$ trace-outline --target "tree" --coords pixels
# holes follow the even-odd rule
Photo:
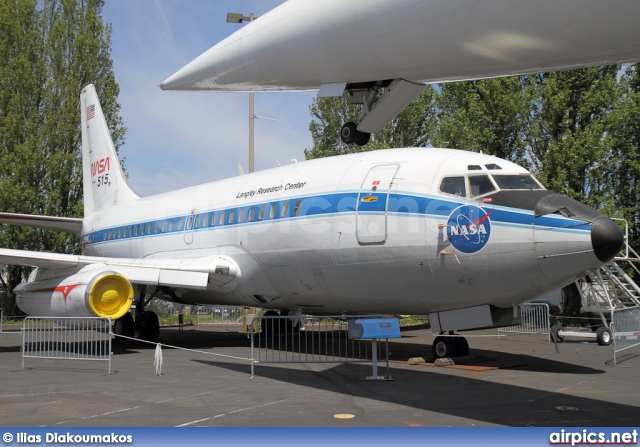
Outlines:
[[[119,89],[114,77],[110,52],[111,27],[102,23],[101,13],[104,0],[50,0],[42,4],[35,0],[0,0],[0,209],[7,212],[73,217],[82,216],[82,174],[79,94],[84,85],[95,84],[116,148],[122,144],[126,128],[122,126],[117,99]],[[31,250],[66,252],[79,252],[78,238],[70,234],[13,226],[4,226],[0,234],[0,246]],[[4,286],[12,303],[13,288],[24,279],[27,269],[12,265],[8,270]],[[13,306],[6,313],[15,314],[16,310]]]
[[[434,146],[440,146],[487,153],[524,165],[529,165],[525,133],[534,93],[530,78],[523,76],[443,84],[437,102],[438,131],[431,142]]]
[[[612,151],[607,181],[614,188],[612,209],[618,211],[620,217],[626,218],[630,225],[630,244],[636,247],[640,245],[640,210],[638,206],[638,197],[640,197],[640,64],[628,65],[620,78],[620,83],[622,91],[618,104],[609,118],[612,141]]]
[[[536,75],[537,102],[527,134],[540,180],[550,189],[602,209],[611,197],[611,189],[604,180],[613,148],[609,117],[618,102],[620,92],[617,82],[618,66],[606,66]]]

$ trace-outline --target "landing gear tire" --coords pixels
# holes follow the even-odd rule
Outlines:
[[[141,314],[140,321],[138,325],[138,331],[141,338],[149,340],[158,338],[160,329],[158,317],[156,313],[151,311],[146,311]]]
[[[344,143],[349,145],[355,143],[357,136],[358,131],[357,130],[357,125],[352,122],[347,122],[342,127],[340,135],[343,142]]]
[[[553,325],[550,330],[552,339],[556,341],[557,343],[561,343],[565,340],[564,339],[559,333],[560,331],[564,331],[564,328],[558,325]]]
[[[600,327],[596,332],[596,337],[598,344],[602,346],[606,346],[610,345],[612,340],[612,336],[611,332],[608,328],[604,327]]]
[[[371,134],[363,132],[356,131],[357,135],[355,140],[355,144],[358,146],[363,146],[367,144],[369,142]]]
[[[126,313],[125,315],[115,321],[113,325],[113,330],[114,334],[119,335],[126,337],[134,337],[135,333],[135,324],[133,316],[129,313]],[[116,337],[116,339],[119,343],[121,340]]]
[[[361,132],[357,130],[357,125],[352,122],[348,122],[343,125],[340,133],[341,139],[344,143],[348,145],[355,144],[359,146],[362,146],[368,143],[370,139],[370,133]]]
[[[457,337],[455,338],[454,338],[458,357],[459,356],[465,356],[469,355],[469,345],[465,337]]]
[[[432,346],[432,351],[434,358],[439,359],[437,358],[453,357],[457,356],[457,345],[454,337],[442,337],[438,336],[440,337],[436,337]]]

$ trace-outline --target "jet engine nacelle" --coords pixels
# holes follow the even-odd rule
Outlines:
[[[105,267],[87,266],[71,276],[61,277],[40,280],[37,278],[47,276],[42,274],[35,274],[35,280],[21,284],[14,289],[17,296],[17,306],[28,315],[56,317],[109,317],[115,320],[121,317],[127,313],[132,303],[134,294],[132,285],[124,276]]]

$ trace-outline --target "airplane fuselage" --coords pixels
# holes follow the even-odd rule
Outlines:
[[[517,165],[491,156],[446,149],[421,148],[377,151],[303,162],[126,203],[86,218],[83,239],[86,255],[125,258],[188,259],[227,255],[236,262],[242,275],[232,287],[205,290],[175,289],[175,294],[184,303],[240,305],[317,312],[370,312],[416,314],[488,304],[500,308],[508,308],[572,282],[577,276],[602,264],[594,250],[591,219],[600,214],[595,211],[584,220],[552,212],[534,217],[542,199],[553,195],[534,182],[529,189],[496,188],[496,174],[504,182],[512,177],[530,179],[530,173]]]

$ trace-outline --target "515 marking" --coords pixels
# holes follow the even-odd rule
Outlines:
[[[108,178],[108,174],[103,174],[105,175],[99,175],[97,181],[97,185],[98,187],[106,185],[110,185],[109,179]]]

